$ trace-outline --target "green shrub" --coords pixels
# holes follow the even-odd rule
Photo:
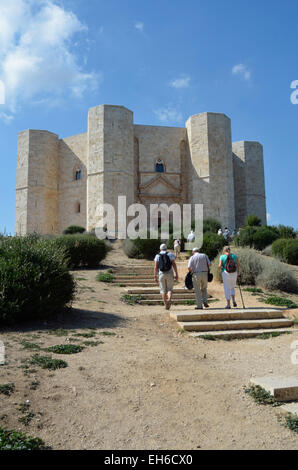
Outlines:
[[[74,234],[81,234],[85,232],[85,228],[80,226],[69,226],[68,228],[63,231],[64,236],[65,235]]]
[[[49,356],[40,356],[36,354],[30,359],[30,364],[39,366],[43,369],[54,370],[67,367],[67,363],[63,360],[53,359]]]
[[[270,297],[268,297],[265,302],[267,304],[278,306],[285,307],[292,309],[294,309],[298,308],[298,305],[294,302],[289,299],[286,299],[282,297],[272,296]]]
[[[12,430],[10,430],[0,427],[0,450],[16,450],[20,451],[29,450],[42,450],[46,449],[44,442],[40,439],[31,437],[19,432]]]
[[[84,349],[82,346],[70,344],[64,344],[62,345],[58,345],[52,346],[46,349],[46,351],[55,353],[56,354],[75,354],[80,352]]]
[[[113,275],[109,273],[99,273],[96,278],[97,280],[97,281],[101,282],[110,283],[115,279],[114,275]]]
[[[298,239],[279,239],[274,242],[272,246],[272,251],[273,255],[281,260],[286,263],[294,265],[298,265]]]
[[[55,240],[56,245],[63,248],[65,250],[68,260],[68,264],[71,269],[82,267],[86,267],[90,268],[97,267],[100,263],[107,255],[108,249],[105,242],[89,235],[67,235],[59,237]]]
[[[203,245],[200,251],[208,256],[210,260],[213,260],[218,254],[220,250],[221,252],[226,243],[225,238],[214,233],[209,232],[205,232],[203,236]]]
[[[151,238],[144,239],[138,238],[134,240],[126,239],[123,244],[123,249],[125,253],[129,258],[153,260],[156,254],[158,254],[160,250],[160,244],[162,243],[160,239],[149,239]]]
[[[246,228],[241,230],[239,235],[235,238],[235,242],[236,246],[245,247],[247,246],[261,251],[278,239],[278,234],[277,230],[273,227],[265,226],[259,227],[251,226],[247,226]]]
[[[254,215],[250,215],[245,218],[245,225],[248,226],[253,227],[257,227],[261,226],[261,219],[258,217]]]
[[[298,283],[293,274],[290,268],[289,268],[277,260],[264,258],[264,263],[262,271],[256,278],[256,283],[265,289],[272,290],[278,290],[283,291],[289,293],[298,293]]]
[[[221,228],[221,225],[219,221],[215,219],[211,218],[205,218],[203,222],[203,231],[204,233],[209,232],[217,234],[219,229]]]
[[[12,237],[0,241],[0,323],[14,323],[30,319],[43,319],[59,313],[69,304],[73,301],[75,292],[75,280],[69,272],[64,250],[53,241],[30,237]]]
[[[296,238],[296,234],[294,228],[290,226],[279,225],[277,228],[279,234],[279,238],[286,239],[294,239]]]

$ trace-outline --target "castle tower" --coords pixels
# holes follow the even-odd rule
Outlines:
[[[133,113],[129,110],[121,106],[102,105],[89,110],[88,123],[88,145],[89,149],[88,158],[87,206],[87,224],[88,230],[95,228],[99,224],[97,207],[99,203],[109,203],[115,208],[117,221],[118,195],[126,195],[127,199],[127,207],[135,202],[135,190],[134,175],[135,171],[134,146],[133,119]]]
[[[233,229],[235,225],[234,190],[233,166],[232,153],[231,130],[231,123],[229,118],[223,114],[213,113],[204,113],[196,115],[190,117],[186,124],[187,130],[190,155],[189,184],[190,182],[190,197],[192,204],[204,204],[204,218],[211,217],[221,221],[222,225]]]
[[[263,149],[262,145],[257,142],[240,141],[232,144],[235,185],[235,202],[236,226],[239,227],[244,223],[246,215],[256,215],[261,219],[262,224],[266,224],[266,207],[265,184],[264,172]]]
[[[19,132],[17,167],[16,204],[16,218],[15,233],[21,235],[36,232],[42,234],[58,233],[58,136],[47,131],[33,130],[28,130],[20,133]]]

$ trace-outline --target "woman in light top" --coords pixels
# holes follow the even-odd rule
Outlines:
[[[234,254],[232,254],[229,246],[226,246],[223,250],[223,254],[220,258],[219,265],[219,269],[221,269],[225,295],[227,302],[226,310],[231,308],[231,300],[232,298],[234,308],[238,306],[235,299],[235,289],[238,277],[240,277],[241,269],[238,257]]]

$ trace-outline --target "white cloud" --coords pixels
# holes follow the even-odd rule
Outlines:
[[[135,23],[135,28],[141,32],[145,31],[144,30],[144,23],[139,21]]]
[[[172,80],[169,84],[171,87],[179,89],[180,88],[188,88],[190,83],[191,78],[187,76],[187,77],[176,79]]]
[[[272,217],[270,213],[267,213],[267,223],[271,221]]]
[[[7,125],[11,123],[13,121],[14,117],[13,115],[9,115],[3,112],[1,113],[0,114],[0,120],[4,122]]]
[[[6,97],[6,103],[10,110],[14,111],[20,102],[46,96],[56,96],[68,93],[75,97],[82,96],[86,90],[96,86],[98,78],[102,78],[93,73],[87,73],[83,71],[79,62],[83,62],[72,50],[74,36],[87,31],[87,27],[81,23],[74,13],[64,10],[62,6],[58,5],[51,0],[0,0],[0,79],[5,83]]]
[[[182,121],[183,119],[182,113],[180,112],[176,109],[170,106],[167,107],[154,110],[154,113],[157,117],[162,123],[177,123]]]
[[[232,72],[234,75],[238,75],[242,76],[245,80],[249,81],[251,77],[251,72],[247,66],[243,64],[237,64],[232,68]]]

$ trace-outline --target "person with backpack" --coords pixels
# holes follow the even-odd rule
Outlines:
[[[207,255],[199,252],[199,248],[193,248],[193,255],[190,259],[188,265],[188,270],[192,275],[193,285],[195,292],[197,305],[196,310],[202,309],[204,303],[205,309],[209,307],[207,299],[208,273],[211,263]]]
[[[225,295],[227,303],[226,309],[231,309],[231,299],[232,299],[234,307],[238,307],[235,298],[235,289],[238,277],[240,279],[241,269],[238,257],[234,254],[232,254],[229,246],[225,246],[223,250],[223,254],[220,258],[219,265],[219,269],[221,269]]]
[[[160,285],[160,290],[166,310],[170,310],[174,285],[174,277],[173,268],[175,272],[175,280],[178,281],[178,272],[177,267],[175,261],[175,256],[171,253],[167,251],[167,247],[164,243],[160,247],[160,253],[155,256],[154,263],[154,270],[155,282]]]

